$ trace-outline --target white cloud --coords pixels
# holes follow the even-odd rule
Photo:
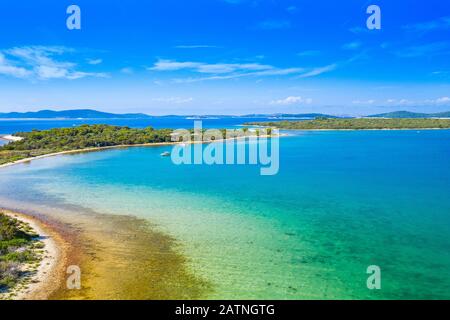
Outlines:
[[[404,58],[413,58],[426,56],[428,57],[436,55],[446,55],[450,54],[450,43],[446,42],[433,42],[435,43],[430,43],[422,45],[404,48],[396,52],[397,56]]]
[[[284,75],[297,74],[302,72],[306,69],[302,68],[293,68],[277,69],[273,68],[275,69],[266,70],[258,72],[256,72],[252,75],[261,76],[271,76]]]
[[[441,98],[426,100],[427,103],[434,104],[449,104],[450,102],[450,97],[441,97]]]
[[[0,66],[0,74],[21,78],[29,78],[41,80],[56,79],[67,79],[72,80],[87,77],[107,77],[106,73],[93,73],[80,71],[76,69],[77,65],[76,63],[65,61],[58,59],[64,54],[73,52],[74,50],[66,47],[48,46],[31,46],[27,47],[16,47],[1,51]]]
[[[365,28],[357,26],[355,27],[353,27],[349,29],[349,31],[355,34],[368,33],[371,31],[367,28]]]
[[[412,100],[404,98],[390,98],[385,100],[380,104],[386,104],[390,106],[405,107],[411,107],[422,106],[426,105],[430,106],[442,104],[450,104],[450,97],[445,96],[438,98],[434,99],[430,99]],[[370,100],[356,100],[351,103],[355,104],[373,104],[377,101],[372,99]]]
[[[134,70],[133,69],[129,67],[125,67],[125,68],[120,69],[120,72],[126,74],[133,74],[134,72]]]
[[[165,98],[155,98],[151,101],[160,102],[172,104],[182,104],[192,102],[194,99],[191,97],[186,98],[176,97],[169,97]]]
[[[363,43],[356,41],[348,43],[347,43],[342,46],[343,49],[348,50],[355,50],[361,47]]]
[[[407,99],[394,99],[390,98],[392,99],[388,99],[387,98],[386,103],[396,105],[403,105],[408,104],[411,102]]]
[[[174,79],[175,84],[176,83],[192,83],[204,81],[221,80],[226,80],[239,78],[251,75],[252,74],[232,74],[232,75],[212,76],[191,78],[193,77],[186,78],[182,78]]]
[[[299,76],[300,78],[304,78],[316,76],[321,74],[329,72],[334,70],[337,68],[337,64],[330,64],[330,65],[322,67],[315,68]]]
[[[221,48],[221,47],[213,45],[178,45],[174,47],[178,49],[194,49],[211,48]]]
[[[303,103],[310,104],[312,103],[312,99],[311,98],[307,98],[305,99],[300,96],[290,96],[283,99],[270,101],[270,104],[275,105],[286,105],[299,104]]]
[[[13,65],[12,62],[8,61],[2,53],[0,53],[0,75],[5,75],[14,77],[19,78],[24,78],[28,76],[29,76],[30,72],[24,68]]]
[[[317,50],[305,50],[307,51],[303,51],[296,54],[301,57],[317,56],[321,54],[321,52]]]
[[[97,65],[102,63],[104,61],[101,59],[87,59],[87,63],[93,65]]]
[[[216,63],[212,64],[200,62],[180,62],[172,60],[166,60],[160,59],[155,63],[153,67],[149,68],[150,70],[161,71],[176,71],[185,69],[195,71],[201,73],[210,73],[214,74],[223,73],[229,73],[239,71],[257,71],[274,69],[274,67],[257,63],[233,64],[220,63]]]
[[[287,6],[286,11],[292,14],[293,13],[297,12],[298,10],[298,8],[294,5],[288,7]]]
[[[436,103],[450,103],[450,97],[445,96],[447,97],[443,97],[436,99]]]
[[[203,81],[218,80],[223,80],[236,79],[246,77],[269,76],[297,74],[305,70],[302,68],[288,68],[286,69],[277,69],[260,71],[256,72],[236,73],[218,75],[214,75],[206,77],[189,78],[179,79],[175,79],[175,82],[180,83],[190,83]]]
[[[172,60],[166,60],[160,59],[151,67],[147,70],[154,71],[179,71],[183,70],[201,74],[208,74],[208,76],[200,77],[194,77],[175,79],[176,83],[189,83],[202,81],[235,79],[239,78],[248,77],[280,76],[293,75],[302,78],[313,77],[336,69],[337,64],[331,64],[324,67],[310,68],[309,69],[296,67],[286,68],[280,68],[270,65],[258,63],[208,63],[187,61],[183,62]]]
[[[227,73],[239,71],[253,71],[270,70],[274,68],[272,66],[264,65],[257,63],[251,63],[247,64],[204,64],[198,67],[196,71],[203,73],[211,73],[215,74],[220,73]]]
[[[59,78],[63,78],[68,77],[68,71],[66,68],[62,67],[47,65],[41,65],[35,67],[35,71],[37,74],[39,78],[44,79]]]
[[[407,30],[415,32],[427,32],[435,30],[441,30],[450,29],[450,16],[446,16],[448,17],[442,17],[438,19],[430,21],[414,24],[403,26],[404,29]]]
[[[202,63],[192,62],[179,62],[171,60],[166,60],[160,59],[155,63],[153,67],[149,68],[150,70],[161,71],[173,71],[185,69],[193,69],[198,68],[201,64]]]
[[[391,105],[398,106],[407,106],[428,105],[449,104],[450,104],[450,97],[446,96],[445,96],[438,98],[434,99],[416,100],[411,100],[403,98],[401,99],[389,99],[385,101]]]
[[[370,105],[375,103],[375,100],[374,99],[370,99],[368,100],[355,100],[351,102],[354,104],[368,104]]]
[[[257,27],[258,29],[267,30],[274,30],[289,29],[291,26],[291,22],[287,20],[267,20],[259,23]]]
[[[431,72],[432,75],[446,75],[450,73],[449,71],[440,70],[438,71]]]

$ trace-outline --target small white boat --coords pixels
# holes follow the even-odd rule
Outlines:
[[[170,156],[170,152],[166,151],[167,152],[164,152],[160,154],[162,157],[166,157]]]

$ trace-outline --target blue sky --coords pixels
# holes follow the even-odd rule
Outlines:
[[[91,108],[114,112],[143,112],[151,114],[232,114],[292,112],[318,112],[359,115],[395,110],[406,110],[430,112],[450,110],[450,3],[441,0],[413,1],[348,0],[344,1],[318,0],[277,1],[273,0],[154,0],[150,1],[62,0],[1,0],[0,8],[0,112],[47,109]],[[382,17],[382,30],[368,30],[366,26],[366,8],[372,4],[380,5]],[[67,30],[66,25],[66,7],[76,3],[81,9],[81,30]]]

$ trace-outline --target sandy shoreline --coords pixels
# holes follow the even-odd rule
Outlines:
[[[188,266],[186,257],[179,252],[177,241],[169,235],[165,234],[149,221],[128,215],[113,215],[89,211],[80,211],[81,208],[67,210],[41,207],[33,209],[1,209],[6,212],[13,212],[12,216],[28,222],[28,218],[36,222],[41,229],[52,241],[59,254],[51,265],[42,264],[49,267],[41,271],[42,276],[36,286],[30,286],[24,290],[16,290],[14,296],[5,297],[6,299],[25,300],[146,300],[201,299],[210,289],[210,284],[196,275]],[[65,284],[67,277],[66,271],[68,266],[78,266],[81,272],[81,290],[68,289]],[[27,214],[17,214],[18,210]]]
[[[118,234],[109,232],[105,233],[97,229],[98,224],[103,226],[119,219],[125,219],[111,229],[116,232],[119,228],[129,225],[131,229],[120,233],[128,243],[131,237],[126,234],[130,231],[134,239],[126,246],[135,246],[144,258],[116,274],[125,275],[130,268],[136,268],[143,265],[150,269],[161,269],[155,274],[141,274],[140,278],[152,280],[145,282],[154,284],[151,290],[143,288],[143,294],[133,293],[125,294],[138,300],[144,297],[166,298],[195,297],[208,288],[208,284],[190,274],[185,265],[185,259],[172,249],[174,240],[161,233],[150,230],[143,232],[141,228],[142,223],[137,219],[128,217],[102,217],[98,216],[90,218],[77,227],[76,235],[71,234],[71,229],[75,224],[69,221],[55,221],[55,226],[48,222],[47,217],[40,219],[34,215],[3,209],[5,213],[29,224],[38,234],[42,236],[46,252],[36,273],[26,287],[17,289],[13,298],[19,300],[63,299],[108,298],[117,298],[123,295],[119,289],[110,287],[114,282],[97,277],[99,273],[110,272],[110,268],[118,266],[114,251],[126,242],[107,238],[111,235],[118,238]],[[28,158],[0,165],[0,168],[26,163],[36,160],[55,156],[133,147],[153,147],[177,145],[185,142],[163,142],[142,144],[109,146],[65,151]],[[84,266],[87,274],[84,278],[88,288],[105,288],[101,291],[83,290],[79,292],[65,290],[62,284],[65,278],[65,269],[70,259]],[[90,246],[94,238],[99,243],[107,244],[105,248],[102,244],[100,252]],[[178,283],[173,283],[172,276],[179,273],[177,280],[186,284],[185,289],[180,289]],[[97,262],[97,255],[101,255],[103,261],[108,261],[108,268],[105,272],[105,267]],[[192,141],[184,144],[211,143],[208,141]],[[133,279],[123,278],[128,282],[136,282],[135,275]],[[148,253],[142,254],[142,245],[146,251],[153,247]],[[126,259],[122,264],[124,265],[134,259]],[[235,139],[235,138],[216,140],[216,142]],[[259,138],[268,138],[273,136],[263,135]],[[82,240],[86,235],[89,237],[89,241]],[[108,296],[109,292],[113,292],[115,296]],[[147,265],[149,261],[153,261],[153,265]],[[168,276],[160,276],[168,272]],[[124,249],[119,253],[123,255]],[[248,138],[244,137],[235,140]],[[155,259],[155,256],[162,260]]]
[[[86,148],[85,149],[71,150],[53,153],[23,159],[12,162],[7,163],[0,165],[0,169],[6,167],[31,162],[32,160],[36,160],[61,155],[73,154],[91,152],[106,150],[115,149],[127,148],[134,147],[150,147],[167,146],[171,146],[179,144],[196,144],[200,143],[202,144],[211,143],[215,141],[192,141],[190,142],[172,142],[150,143],[140,144],[124,145],[120,145],[100,147]],[[246,136],[248,137],[243,137],[224,139],[217,140],[214,142],[220,142],[233,140],[237,140],[258,137],[256,136]],[[263,135],[258,138],[269,138],[287,136],[284,134],[280,134],[275,136]]]
[[[4,164],[0,165],[0,168],[2,168],[23,163],[27,163],[31,161],[61,155],[81,153],[100,151],[104,150],[113,149],[127,148],[132,147],[144,147],[159,146],[172,145],[176,143],[152,143],[150,144],[146,144],[126,145],[122,145],[102,147],[88,148],[76,150],[71,150],[54,153],[47,154],[34,157],[27,158]]]
[[[64,265],[66,254],[66,246],[61,236],[48,224],[33,216],[2,209],[1,211],[7,215],[28,224],[40,237],[40,241],[44,244],[44,252],[41,256],[42,259],[34,274],[27,278],[26,284],[19,284],[19,286],[13,289],[11,293],[5,295],[5,299],[9,296],[15,300],[44,300],[49,298],[53,292],[57,290],[60,285],[62,280],[61,276],[64,272]],[[0,294],[0,299],[3,298]]]
[[[0,135],[0,139],[7,141],[16,142],[14,141],[19,141],[23,140],[23,138],[14,136],[9,134],[7,135]]]

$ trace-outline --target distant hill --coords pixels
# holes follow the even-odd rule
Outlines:
[[[378,114],[368,116],[368,117],[381,118],[450,118],[450,111],[448,112],[434,113],[418,113],[406,111],[395,111],[397,112],[393,112]]]
[[[21,112],[0,113],[0,119],[149,119],[173,117],[178,118],[184,118],[189,117],[201,119],[216,118],[260,118],[283,119],[304,119],[327,118],[348,118],[319,113],[288,114],[286,113],[264,114],[249,114],[240,116],[232,115],[176,115],[152,116],[141,113],[137,113],[117,114],[104,112],[88,109],[77,109],[75,110],[56,111],[50,110],[42,110],[35,112]],[[450,118],[450,112],[430,113],[418,113],[406,111],[396,111],[387,113],[377,114],[366,116],[369,118]]]
[[[70,119],[76,119],[80,118],[87,119],[120,119],[143,118],[150,118],[151,116],[144,114],[140,113],[124,114],[117,114],[102,112],[94,110],[86,109],[81,109],[77,110],[56,111],[48,110],[43,110],[35,112],[27,112],[21,113],[17,112],[5,113],[0,113],[0,119],[53,119],[57,118]]]
[[[202,119],[215,118],[232,118],[236,117],[249,118],[281,118],[285,119],[290,118],[303,118],[314,119],[319,117],[326,118],[339,118],[331,115],[316,113],[294,114],[284,114],[280,113],[274,114],[251,114],[239,116],[229,115],[204,115],[200,116],[196,115],[176,115],[152,116],[140,113],[122,114],[116,114],[87,109],[80,109],[78,110],[67,110],[63,111],[43,110],[35,112],[26,112],[22,113],[16,112],[4,113],[0,113],[0,119],[80,119],[78,118],[87,119],[112,119],[155,118],[159,118],[178,117],[182,118],[189,117]]]
[[[253,118],[262,117],[269,117],[274,118],[272,117],[279,118],[309,118],[313,119],[318,118],[339,118],[336,116],[318,113],[314,113],[294,114],[286,114],[280,113],[278,114],[251,114],[243,116],[244,117],[255,117]]]
[[[234,115],[211,114],[205,115],[197,115],[193,114],[185,115],[174,115],[154,116],[157,118],[163,118],[163,117],[167,118],[172,117],[176,118],[180,117],[185,118],[206,119],[217,118],[307,118],[314,119],[318,117],[327,118],[339,118],[338,116],[316,113],[294,114],[273,113],[275,114],[256,114]]]

